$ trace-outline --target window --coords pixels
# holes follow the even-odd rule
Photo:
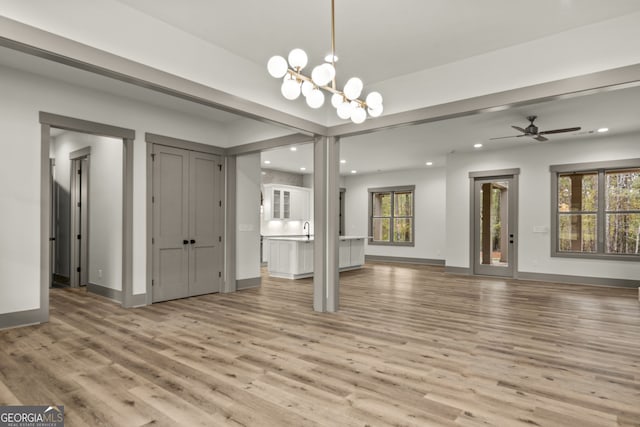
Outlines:
[[[415,186],[404,186],[402,187],[394,187],[369,189],[369,244],[394,245],[414,246],[414,192]]]
[[[640,158],[626,161],[606,162],[572,165],[551,166],[552,178],[553,199],[552,256],[598,258],[604,258],[640,260]]]

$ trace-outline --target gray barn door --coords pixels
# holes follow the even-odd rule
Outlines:
[[[162,301],[215,292],[219,292],[221,288],[222,254],[222,211],[219,182],[222,177],[220,157],[213,155],[158,145],[154,145],[153,180],[153,302]]]
[[[188,284],[189,276],[188,271],[189,265],[188,220],[189,151],[155,145],[154,149],[153,192],[153,302],[182,298],[189,296]]]

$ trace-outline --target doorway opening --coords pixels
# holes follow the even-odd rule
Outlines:
[[[52,221],[51,238],[53,242],[51,287],[83,288],[88,291],[122,301],[122,140],[114,138],[56,129],[52,132],[50,146],[51,163],[56,165],[52,180],[53,194],[51,207]]]
[[[123,306],[128,307],[144,304],[144,293],[137,299],[132,293],[132,193],[133,147],[134,131],[93,122],[41,112],[40,117],[41,129],[42,200],[41,219],[41,305],[39,317],[44,321],[48,320],[49,306],[49,288],[54,287],[84,287],[88,292],[96,293],[121,302]]]
[[[471,203],[472,213],[471,263],[474,274],[507,277],[515,277],[517,260],[517,178],[518,172],[510,171],[491,171],[470,174],[472,185],[471,193],[472,197]]]

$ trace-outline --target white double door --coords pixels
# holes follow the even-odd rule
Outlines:
[[[221,182],[223,178],[221,158],[214,155],[158,145],[153,146],[153,240],[153,275],[152,280],[153,302],[163,301],[216,292],[220,292],[222,281],[223,249],[222,235],[223,217]]]

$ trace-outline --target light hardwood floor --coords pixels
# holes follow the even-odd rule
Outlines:
[[[51,322],[43,325],[0,331],[0,404],[64,404],[67,426],[215,425],[230,426],[388,426],[640,426],[640,307],[636,290],[568,285],[446,275],[437,267],[373,263],[360,270],[341,274],[341,311],[336,314],[313,313],[311,280],[265,279],[262,288],[231,294],[202,296],[127,311],[103,298],[76,291],[55,289],[51,293]]]

